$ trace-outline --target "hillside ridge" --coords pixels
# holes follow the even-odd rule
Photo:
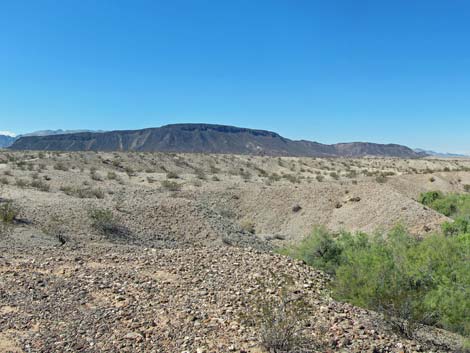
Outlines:
[[[302,140],[292,140],[270,131],[222,125],[197,123],[198,124],[186,124],[165,125],[157,128],[148,128],[137,130],[120,130],[105,132],[83,132],[67,134],[40,136],[24,136],[15,141],[10,148],[14,150],[109,151],[175,152],[202,153],[224,153],[249,155],[289,156],[330,157],[343,156],[347,157],[374,156],[412,158],[418,158],[426,155],[416,152],[405,146],[394,144],[379,144],[367,142],[338,143],[330,145],[312,141]]]

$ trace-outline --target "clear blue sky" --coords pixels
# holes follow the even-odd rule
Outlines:
[[[134,129],[181,122],[207,122],[273,130],[287,137],[330,143],[344,141],[392,142],[444,151],[470,153],[470,1],[460,0],[200,0],[1,0],[0,5],[0,129],[22,133],[42,129]]]

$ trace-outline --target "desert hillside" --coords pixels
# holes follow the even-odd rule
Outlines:
[[[391,229],[400,223],[415,236],[423,237],[439,229],[449,218],[416,201],[424,191],[463,192],[470,183],[470,159],[336,158],[277,157],[222,154],[91,152],[59,152],[1,151],[0,156],[0,205],[10,201],[19,210],[12,227],[0,235],[0,351],[11,352],[267,352],[259,342],[257,326],[246,319],[260,297],[276,295],[280,282],[289,277],[291,291],[308,299],[308,335],[312,341],[311,352],[450,352],[458,336],[424,326],[412,340],[393,333],[379,314],[331,299],[328,288],[329,276],[303,263],[275,253],[277,247],[300,241],[320,224],[332,231],[344,230],[372,232]]]

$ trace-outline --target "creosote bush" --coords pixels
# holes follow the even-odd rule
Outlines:
[[[117,174],[113,171],[108,171],[107,175],[107,179],[110,180],[116,180],[117,178]]]
[[[54,167],[55,170],[63,171],[67,171],[69,170],[69,166],[62,162],[59,162],[55,164]]]
[[[322,350],[326,347],[321,342],[315,342],[307,335],[310,325],[308,320],[310,316],[311,308],[309,304],[302,295],[293,290],[293,280],[287,276],[281,276],[271,273],[273,280],[273,284],[266,281],[258,281],[257,291],[253,296],[254,301],[246,315],[243,315],[241,319],[248,325],[253,326],[257,329],[261,345],[270,352],[277,353],[283,353],[287,352],[298,353],[304,353]]]
[[[47,183],[43,181],[39,180],[33,180],[30,184],[30,186],[44,192],[49,192],[50,190],[50,185]]]
[[[88,188],[90,187],[81,188],[68,186],[64,186],[59,189],[67,195],[76,197],[81,198],[91,198],[104,199],[105,197],[105,193],[100,189]]]
[[[8,224],[12,224],[17,218],[19,213],[19,208],[13,204],[13,201],[9,200],[5,201],[0,202],[0,222]]]
[[[167,180],[163,180],[161,183],[162,187],[167,190],[170,191],[177,191],[181,190],[181,184],[180,184],[176,182]]]
[[[3,200],[0,204],[0,236],[4,236],[10,234],[13,227],[15,221],[16,221],[19,214],[19,208],[10,200],[5,201]]]
[[[92,227],[107,238],[111,240],[127,239],[130,235],[130,232],[128,228],[120,224],[118,220],[114,216],[111,210],[106,209],[94,208],[89,211],[89,216],[92,222]]]
[[[61,245],[62,245],[66,244],[69,240],[67,233],[66,227],[64,224],[63,220],[56,216],[52,216],[50,220],[47,223],[42,229],[42,231],[46,234],[58,240]]]
[[[175,172],[170,171],[170,173],[169,171],[166,175],[167,179],[178,179],[179,177],[179,175]]]
[[[255,234],[256,230],[254,222],[247,220],[243,221],[242,221],[240,225],[241,229],[246,232],[251,234]]]

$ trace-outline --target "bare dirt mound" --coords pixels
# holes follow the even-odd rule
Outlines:
[[[342,185],[338,183],[320,183],[296,187],[290,186],[268,187],[243,191],[239,207],[244,219],[254,222],[257,232],[263,234],[276,234],[283,235],[290,239],[297,240],[309,234],[315,225],[324,225],[333,230],[343,230],[373,232],[377,230],[388,230],[400,223],[415,234],[421,234],[439,229],[441,223],[449,219],[432,210],[425,208],[420,204],[396,191],[389,185],[370,182],[363,182],[356,185],[350,184]]]

